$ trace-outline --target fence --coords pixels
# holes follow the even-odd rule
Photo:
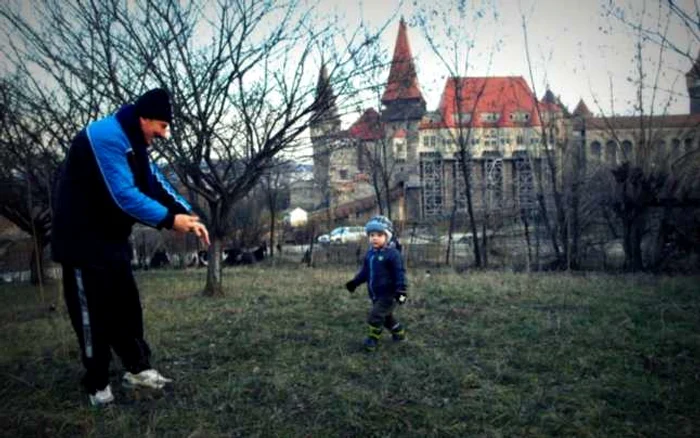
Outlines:
[[[482,261],[488,269],[506,269],[516,271],[540,271],[550,269],[555,256],[549,238],[544,231],[544,227],[538,227],[539,234],[529,231],[529,246],[522,226],[503,226],[496,231],[486,230],[487,250],[482,252]],[[401,241],[403,258],[408,269],[430,268],[448,265],[459,270],[469,269],[475,266],[472,235],[468,233],[454,233],[447,262],[448,238],[444,233],[434,230],[430,232],[409,229],[404,231]],[[275,250],[274,261],[266,260],[265,263],[308,263],[309,255],[313,267],[336,266],[359,267],[368,248],[367,241],[357,243],[337,244],[313,244],[313,251],[309,254],[310,245],[283,245]],[[597,239],[595,235],[586,236],[580,243],[580,268],[585,270],[620,271],[625,263],[621,240],[612,240],[601,234]],[[30,261],[32,256],[33,242],[28,238],[0,245],[0,281],[5,282],[24,282],[30,280]],[[183,263],[196,254],[196,242],[175,245],[171,240],[158,247],[167,250],[170,261],[162,267],[173,269],[205,269],[200,263]],[[49,278],[60,278],[60,268],[49,261],[50,249],[45,252],[46,272]],[[259,261],[251,259],[241,264],[255,263]],[[484,235],[479,235],[480,243]]]

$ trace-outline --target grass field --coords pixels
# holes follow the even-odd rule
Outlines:
[[[120,385],[121,363],[113,361],[112,382],[116,404],[104,410],[91,409],[79,385],[81,373],[77,347],[57,286],[46,288],[43,293],[27,286],[3,285],[0,290],[1,340],[0,436],[184,437],[340,437],[397,436],[512,437],[537,436],[586,437],[700,437],[700,279],[593,275],[482,273],[460,275],[449,272],[410,272],[409,302],[396,313],[408,329],[409,341],[394,345],[386,333],[377,352],[367,353],[361,349],[368,303],[364,287],[352,296],[342,288],[353,269],[253,268],[226,270],[227,297],[210,300],[197,295],[203,284],[203,271],[153,271],[139,274],[148,338],[154,352],[153,365],[176,382],[163,391],[128,390]],[[58,303],[56,312],[46,310],[53,303]]]

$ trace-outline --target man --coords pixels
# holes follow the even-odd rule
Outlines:
[[[57,188],[52,229],[52,250],[54,260],[62,264],[64,296],[70,317],[80,345],[86,374],[83,380],[92,405],[103,405],[113,401],[108,375],[112,348],[121,359],[126,370],[124,379],[127,384],[161,389],[170,380],[151,368],[149,347],[144,339],[141,302],[131,269],[131,252],[128,240],[133,224],[137,221],[158,229],[164,228],[194,233],[208,246],[209,240],[207,229],[191,212],[192,208],[173,188],[149,159],[147,149],[156,138],[167,138],[172,117],[172,110],[168,93],[162,89],[153,89],[143,95],[132,105],[125,105],[117,113],[91,123],[79,132],[73,140],[62,167]]]

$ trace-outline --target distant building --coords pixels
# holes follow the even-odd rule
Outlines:
[[[489,77],[451,77],[447,79],[436,111],[428,111],[421,92],[408,39],[406,23],[401,19],[387,84],[381,100],[383,109],[368,108],[347,130],[342,130],[325,65],[320,71],[316,94],[326,101],[320,122],[311,127],[314,156],[314,180],[326,206],[344,204],[373,194],[371,157],[378,151],[386,151],[391,167],[391,186],[403,188],[405,220],[418,220],[446,217],[456,207],[458,212],[466,209],[466,186],[458,155],[461,145],[466,145],[469,152],[471,197],[477,215],[489,208],[534,209],[536,200],[534,175],[538,170],[546,175],[550,168],[545,161],[546,156],[553,157],[558,181],[564,181],[562,173],[566,171],[563,155],[565,144],[579,148],[588,163],[616,164],[639,153],[641,142],[651,146],[660,154],[678,157],[698,147],[700,120],[700,58],[686,76],[690,99],[690,113],[683,115],[660,115],[646,118],[646,127],[640,128],[640,117],[594,117],[582,100],[572,114],[548,88],[540,100],[521,76]],[[552,179],[546,176],[543,180],[547,184]]]
[[[300,208],[309,211],[319,208],[323,202],[322,192],[319,189],[319,185],[314,177],[313,166],[309,165],[298,165],[288,174],[289,181],[290,195],[289,208]]]
[[[308,221],[308,213],[304,210],[300,208],[294,208],[288,215],[288,220],[290,225],[295,228],[304,226]]]

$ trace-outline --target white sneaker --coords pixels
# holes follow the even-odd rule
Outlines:
[[[172,382],[172,380],[163,376],[157,371],[154,369],[148,369],[136,374],[128,372],[125,373],[123,378],[126,383],[133,386],[140,386],[158,389],[162,389],[166,383]]]
[[[108,404],[114,401],[114,397],[112,393],[109,383],[103,390],[99,390],[94,393],[96,394],[90,394],[89,397],[90,404],[95,407],[99,406],[103,406]]]

